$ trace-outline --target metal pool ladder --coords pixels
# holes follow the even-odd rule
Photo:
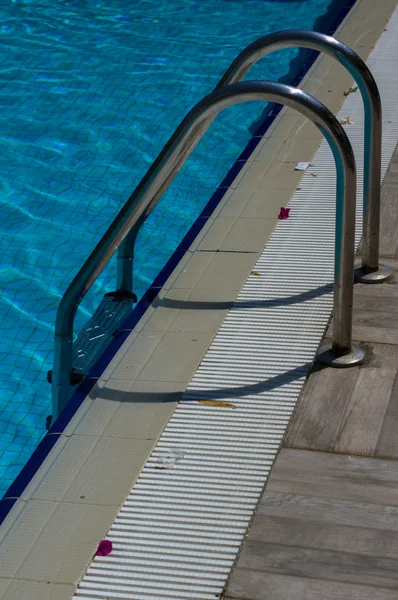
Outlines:
[[[287,85],[265,81],[237,82],[256,61],[269,51],[286,46],[303,46],[322,50],[331,54],[344,64],[357,81],[365,101],[365,179],[364,192],[365,212],[363,236],[365,252],[360,276],[366,281],[383,281],[390,273],[378,266],[378,242],[380,199],[381,106],[376,84],[364,62],[349,48],[332,37],[310,31],[298,31],[272,33],[250,45],[237,57],[213,91],[193,107],[178,127],[90,255],[63,295],[57,313],[55,327],[54,367],[48,378],[52,384],[52,422],[59,416],[69,400],[72,386],[80,382],[85,375],[77,371],[73,362],[78,356],[73,347],[74,318],[81,300],[118,248],[117,291],[107,296],[107,309],[101,309],[105,318],[107,312],[114,316],[109,302],[124,302],[123,310],[126,315],[136,299],[132,289],[134,246],[138,231],[195,147],[216,117],[224,108],[239,103],[256,100],[270,101],[291,107],[312,120],[326,138],[333,152],[337,170],[334,296],[334,323],[332,344],[317,351],[319,360],[336,367],[350,366],[364,362],[365,352],[361,345],[351,343],[355,240],[356,167],[351,145],[345,132],[334,116],[322,103],[303,91]]]

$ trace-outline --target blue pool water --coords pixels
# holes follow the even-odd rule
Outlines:
[[[50,387],[45,381],[45,373],[52,365],[53,329],[56,311],[62,292],[187,111],[202,97],[211,91],[236,54],[251,41],[273,30],[292,27],[328,29],[327,20],[317,21],[333,4],[332,0],[98,0],[51,2],[47,0],[13,0],[0,6],[0,191],[0,496],[8,488],[45,432],[45,418],[50,412]],[[145,225],[137,243],[135,290],[139,296],[146,290],[221,181],[250,138],[248,128],[264,107],[249,105],[228,109],[209,131]],[[250,72],[250,78],[276,79],[294,73],[291,62],[298,51],[285,49],[264,60]],[[115,288],[113,263],[98,279],[80,307],[76,322],[76,330],[89,318],[102,294]],[[332,20],[349,0],[336,0]]]

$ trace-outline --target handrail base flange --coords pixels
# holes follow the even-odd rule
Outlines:
[[[79,384],[83,381],[84,377],[84,373],[78,370],[73,367],[71,372],[70,375],[70,384],[71,386],[75,386]],[[52,369],[48,371],[47,372],[47,382],[51,384],[52,384],[52,379],[53,371]]]
[[[356,343],[351,343],[351,352],[344,354],[337,354],[332,348],[332,343],[325,342],[319,347],[316,356],[318,361],[324,365],[336,368],[348,368],[362,364],[366,358],[366,351],[364,347]]]
[[[379,265],[378,269],[375,271],[367,272],[362,266],[355,268],[354,275],[354,279],[356,283],[362,283],[369,284],[382,283],[390,279],[392,275],[392,271],[387,267],[383,265]]]

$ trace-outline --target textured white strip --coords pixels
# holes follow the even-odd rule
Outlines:
[[[153,600],[179,599],[212,600],[219,598],[275,458],[317,348],[331,314],[332,298],[335,194],[335,172],[333,159],[327,143],[323,141],[310,167],[318,177],[305,173],[300,188],[290,201],[291,219],[279,222],[255,268],[261,276],[250,276],[214,340],[180,403],[108,534],[115,547],[111,555],[94,559],[73,598]],[[395,68],[398,33],[398,14],[397,10],[368,62],[377,80],[383,100],[385,133],[383,143],[383,178],[398,139],[398,74]],[[349,96],[338,116],[351,116],[356,124],[345,127],[355,151],[360,177],[362,172],[363,148],[363,111],[360,93]],[[362,188],[358,192],[357,238],[361,232]],[[204,405],[197,400],[221,402],[219,406]]]

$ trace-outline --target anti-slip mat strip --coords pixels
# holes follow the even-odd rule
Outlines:
[[[290,203],[291,218],[278,224],[267,246],[242,290],[216,336],[107,536],[113,543],[113,554],[94,559],[73,598],[155,600],[175,599],[214,600],[220,596],[279,448],[315,353],[331,314],[334,246],[335,172],[332,154],[324,140]],[[398,78],[395,71],[398,16],[397,10],[368,62],[376,78],[382,95],[384,111],[384,129],[382,173],[384,177],[398,138]],[[363,146],[363,109],[360,94],[350,94],[338,117],[350,116],[355,124],[345,126],[357,158],[359,181],[362,176]],[[362,186],[358,187],[357,242],[361,233]]]

